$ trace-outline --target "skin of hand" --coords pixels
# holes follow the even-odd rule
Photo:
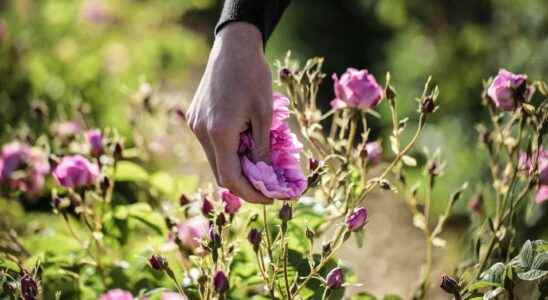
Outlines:
[[[254,25],[242,22],[234,22],[229,24],[218,33],[211,51],[205,71],[187,113],[187,122],[201,144],[207,157],[218,184],[226,188],[248,202],[265,204],[273,202],[253,188],[243,174],[238,153],[240,133],[251,127],[256,146],[252,156],[252,160],[270,162],[270,140],[269,135],[272,118],[272,79],[270,70],[263,51],[263,43],[261,33]]]

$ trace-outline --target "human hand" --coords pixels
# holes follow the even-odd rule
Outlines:
[[[207,66],[187,114],[188,123],[201,144],[205,152],[218,184],[249,202],[258,203],[271,203],[272,201],[253,188],[242,173],[238,151],[241,132],[251,128],[256,146],[251,157],[256,161],[265,161],[270,164],[270,140],[269,135],[272,118],[272,80],[270,71],[263,52],[262,38],[258,29],[253,25],[241,22],[235,22],[227,25],[217,36],[209,57]]]

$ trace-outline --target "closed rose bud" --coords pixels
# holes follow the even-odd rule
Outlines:
[[[262,240],[262,233],[258,229],[252,228],[254,229],[251,229],[248,235],[248,241],[252,244],[255,251],[257,251],[258,250]]]
[[[314,171],[318,168],[320,163],[319,162],[319,161],[313,158],[310,158],[309,161],[309,169],[310,171]]]
[[[118,161],[123,159],[123,147],[121,143],[119,142],[118,141],[115,145],[114,149],[113,154],[114,159]]]
[[[158,271],[163,270],[166,266],[167,268],[167,261],[163,257],[159,255],[154,254],[150,256],[148,260],[149,263],[152,268]]]
[[[344,282],[344,277],[343,270],[339,267],[337,267],[329,272],[326,278],[326,282],[327,288],[332,289],[334,289],[341,288]]]
[[[291,70],[285,67],[281,69],[279,73],[280,79],[283,82],[287,82],[292,74]]]
[[[226,218],[224,213],[220,213],[217,217],[216,220],[216,224],[220,227],[224,226],[226,223]]]
[[[433,113],[436,109],[437,107],[433,97],[431,96],[425,96],[421,101],[421,112],[424,114],[429,114]]]
[[[99,157],[103,152],[103,147],[102,134],[100,130],[96,129],[85,132],[87,133],[86,134],[86,139],[90,150],[90,154],[94,157]]]
[[[229,283],[227,278],[223,271],[217,271],[214,276],[213,279],[213,283],[214,289],[217,293],[221,294],[227,291],[229,287]]]
[[[21,289],[21,293],[24,299],[25,300],[35,300],[38,294],[38,286],[35,280],[31,275],[30,273],[24,272],[24,273],[20,280]]]
[[[213,247],[211,248],[218,248],[221,242],[221,238],[220,236],[215,229],[214,226],[210,226],[209,230],[208,235]]]
[[[460,289],[458,282],[453,278],[446,274],[442,274],[440,282],[440,288],[444,290],[446,292],[453,295],[459,295]]]
[[[236,213],[241,207],[243,203],[243,201],[238,197],[233,194],[227,189],[223,188],[219,190],[219,196],[224,204],[225,212],[232,215]]]
[[[368,212],[366,208],[362,207],[356,207],[353,212],[347,217],[345,222],[348,229],[348,230],[353,231],[357,231],[361,229],[367,222],[368,220]]]
[[[279,218],[284,222],[285,222],[289,221],[292,217],[292,209],[289,203],[285,202],[284,203],[282,207],[279,212]]]
[[[181,194],[179,198],[179,202],[180,206],[184,206],[190,203],[190,199],[183,193],[184,194]]]
[[[201,213],[202,211],[203,215],[207,217],[211,215],[213,211],[214,208],[212,203],[205,197],[204,196],[201,208]]]
[[[332,249],[331,244],[331,242],[327,242],[322,245],[322,256],[326,257],[326,256],[330,254]]]

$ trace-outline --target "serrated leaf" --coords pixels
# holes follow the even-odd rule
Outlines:
[[[502,283],[502,281],[505,269],[506,268],[504,264],[500,262],[493,264],[488,270],[487,270],[481,274],[481,279],[482,279],[486,281],[498,283]]]
[[[526,272],[519,273],[517,274],[520,279],[523,280],[528,281],[532,281],[537,280],[547,275],[548,273],[548,271],[546,270],[542,270],[534,269]]]
[[[417,162],[416,159],[410,156],[406,155],[405,154],[402,158],[403,163],[408,166],[413,167],[417,166]]]
[[[545,253],[540,253],[536,255],[534,259],[532,264],[531,269],[541,269],[544,264],[548,263],[548,252],[543,252]]]
[[[522,248],[519,254],[519,262],[521,267],[528,270],[530,269],[533,262],[534,257],[533,256],[533,251],[532,244],[530,240],[527,240],[522,247]]]

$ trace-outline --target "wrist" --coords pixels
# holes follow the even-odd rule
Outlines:
[[[263,45],[262,34],[256,26],[250,23],[244,22],[230,22],[229,24],[225,25],[223,29],[218,33],[215,41],[215,45],[219,44],[223,46],[232,47],[237,47],[241,51],[247,49],[256,53],[263,53]]]

